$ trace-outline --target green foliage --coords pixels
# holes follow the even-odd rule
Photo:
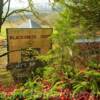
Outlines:
[[[85,81],[81,81],[83,82],[80,81],[79,82],[75,82],[73,85],[73,91],[74,89],[73,94],[74,96],[80,92],[88,89],[88,87],[89,83]]]
[[[34,77],[34,81],[29,81],[24,85],[25,89],[24,93],[23,91],[25,97],[28,98],[38,98],[42,96],[42,94],[41,90],[43,89],[43,85],[41,84],[42,83],[37,81],[41,78],[37,77],[36,80]]]
[[[65,67],[64,65],[63,70],[66,78],[72,79],[71,80],[75,78],[75,74],[78,72],[77,69],[74,68],[74,65],[73,67],[68,65],[66,66]]]
[[[90,61],[88,64],[89,68],[92,69],[96,70],[100,70],[100,66],[99,61],[93,60],[95,61]]]
[[[98,29],[98,23],[95,15],[93,17],[94,12],[94,10],[96,15],[97,14],[99,17],[98,12],[98,6],[97,9],[93,9],[97,6],[95,6],[96,1],[92,0],[87,0],[89,1],[83,0],[78,1],[80,2],[75,2],[75,0],[71,0],[67,2],[67,1],[62,0],[60,3],[64,4],[65,8],[63,12],[60,15],[60,17],[55,27],[55,30],[52,36],[51,36],[53,43],[53,49],[51,50],[51,54],[50,59],[52,59],[52,63],[55,64],[58,69],[58,70],[55,71],[56,73],[63,72],[63,76],[61,74],[61,77],[64,77],[66,79],[70,79],[72,84],[73,84],[72,87],[74,91],[73,93],[74,95],[80,92],[80,91],[89,90],[94,94],[98,94],[100,90],[99,91],[100,87],[98,85],[100,81],[100,80],[97,79],[100,78],[98,73],[94,71],[86,71],[83,73],[78,73],[78,71],[75,67],[73,60],[74,55],[77,54],[77,48],[75,48],[75,42],[74,44],[75,39],[79,38],[78,34],[76,33],[84,32],[88,33],[92,33],[94,34]],[[48,73],[52,73],[47,70],[46,72]],[[89,34],[86,34],[86,38],[88,35]],[[45,76],[48,76],[46,73]],[[97,3],[99,3],[98,0]],[[47,78],[50,79],[50,77]]]
[[[87,90],[86,91],[88,90],[92,92],[92,94],[95,94],[93,95],[97,94],[97,96],[100,91],[100,85],[99,87],[100,81],[100,73],[95,71],[90,70],[92,71],[85,70],[87,71],[81,72],[83,73],[79,73],[75,76],[77,77],[73,80],[73,91],[74,89],[73,95],[74,95],[80,92],[81,91]]]
[[[0,100],[5,100],[5,96],[4,93],[0,93]]]
[[[77,37],[76,33],[75,29],[76,31],[76,28],[72,28],[71,23],[71,16],[72,14],[69,9],[64,9],[64,11],[60,14],[60,18],[58,20],[57,24],[55,26],[55,30],[52,36],[51,36],[53,44],[53,48],[51,52],[53,56],[53,62],[57,64],[59,64],[59,66],[63,66],[69,63],[71,63],[70,61],[71,59],[74,55],[75,51],[74,46],[75,48],[75,44],[74,42]],[[74,48],[74,53],[73,51]]]
[[[0,36],[3,36],[6,40],[6,29],[3,27],[2,27]]]
[[[23,93],[21,91],[17,90],[16,90],[14,94],[11,96],[11,100],[21,99],[25,98],[23,96]]]
[[[99,30],[100,25],[99,21],[100,23],[99,19],[100,15],[100,1],[98,0],[77,0],[79,1],[73,0],[60,0],[63,1],[59,3],[61,3],[66,7],[70,9],[70,11],[74,12],[73,13],[73,17],[72,15],[71,18],[74,19],[73,24],[76,25],[81,26],[81,29],[84,29],[86,31],[95,31]]]
[[[43,78],[47,80],[52,84],[53,84],[57,81],[61,79],[60,78],[57,72],[58,72],[56,68],[55,70],[55,67],[46,66],[45,68],[44,66],[43,77]]]
[[[65,6],[64,10],[60,13],[60,16],[54,28],[54,31],[51,37],[50,37],[52,41],[52,48],[47,55],[41,55],[36,58],[47,63],[48,65],[43,68],[38,68],[36,69],[36,73],[39,75],[41,75],[42,79],[40,79],[38,83],[37,79],[32,79],[35,81],[30,81],[25,84],[25,89],[24,93],[25,97],[29,99],[31,96],[31,99],[35,98],[41,98],[43,95],[45,99],[49,98],[51,96],[57,96],[59,95],[57,91],[57,89],[58,87],[65,88],[68,86],[72,89],[73,89],[73,95],[75,95],[81,92],[82,91],[88,91],[94,95],[98,95],[100,92],[100,85],[99,87],[100,81],[100,73],[95,70],[90,70],[88,67],[92,65],[93,66],[97,67],[98,65],[91,61],[87,67],[87,69],[82,72],[75,66],[74,57],[77,56],[77,49],[75,45],[75,41],[78,37],[79,39],[79,34],[80,32],[84,32],[87,33],[86,36],[87,38],[89,33],[89,35],[93,35],[95,39],[94,33],[99,30],[99,26],[100,26],[99,20],[100,14],[99,15],[100,6],[100,2],[96,0],[80,0],[76,2],[76,0],[72,0],[66,1],[68,0],[61,0],[63,1],[59,2]],[[43,80],[47,80],[50,84],[51,82],[51,87],[50,89],[46,91],[42,91],[43,89],[43,84],[40,80],[45,81]],[[63,80],[67,83],[64,83],[60,84],[60,81]],[[41,73],[42,71],[42,74],[38,74]]]
[[[43,62],[47,62],[46,63],[50,64],[51,60],[53,57],[53,56],[49,51],[48,54],[44,55],[40,55],[36,57],[37,59]]]
[[[29,80],[23,87],[23,90],[17,91],[13,94],[12,98],[14,98],[12,100],[16,98],[22,98],[23,96],[28,100],[36,100],[36,99],[44,97],[46,100],[50,97],[55,96],[59,96],[60,94],[57,90],[58,88],[63,89],[65,89],[67,87],[71,89],[72,89],[73,95],[76,95],[82,91],[89,91],[91,94],[96,95],[100,95],[100,85],[99,87],[100,81],[100,74],[97,69],[99,69],[99,64],[97,64],[97,62],[91,60],[87,65],[87,69],[86,69],[82,72],[79,68],[78,70],[73,59],[77,56],[77,49],[75,44],[75,40],[80,37],[78,33],[82,32],[86,32],[87,33],[86,36],[87,37],[89,33],[93,33],[92,35],[97,31],[99,30],[100,24],[99,17],[100,19],[100,1],[96,0],[77,0],[79,1],[73,0],[57,0],[62,4],[63,4],[65,8],[63,10],[60,14],[60,16],[54,28],[54,31],[51,37],[50,37],[52,41],[52,48],[48,53],[47,55],[42,55],[36,56],[38,55],[36,51],[35,53],[30,47],[27,51],[28,52],[34,56],[35,54],[36,58],[37,59],[43,61],[41,62],[46,62],[46,65],[43,67],[36,68],[36,70],[32,72],[34,72],[33,80]],[[91,71],[91,66],[94,68],[98,68],[94,70],[93,68]],[[28,55],[29,57],[30,59],[30,55]],[[46,88],[49,87],[49,89]],[[45,87],[46,89],[43,88]]]
[[[41,77],[43,77],[43,75],[44,67],[37,67],[34,72],[34,69],[32,73],[33,73],[33,77],[35,75],[36,76],[37,75]]]

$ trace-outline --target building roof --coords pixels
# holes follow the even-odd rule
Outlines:
[[[30,19],[29,20],[22,24],[17,27],[19,28],[41,28],[41,25],[34,21]]]

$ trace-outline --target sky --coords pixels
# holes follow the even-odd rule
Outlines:
[[[27,7],[28,3],[27,5],[27,0],[11,0],[11,8],[18,8]],[[36,3],[43,4],[45,3],[49,3],[49,0],[33,0],[35,4]]]

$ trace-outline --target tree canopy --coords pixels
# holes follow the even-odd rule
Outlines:
[[[64,7],[66,7],[70,9],[70,12],[74,13],[73,14],[73,16],[71,17],[73,20],[73,24],[79,26],[77,27],[81,28],[82,32],[84,30],[86,32],[93,32],[93,33],[99,30],[100,26],[100,1],[98,0],[55,0],[56,2],[60,2],[59,3],[64,5]]]

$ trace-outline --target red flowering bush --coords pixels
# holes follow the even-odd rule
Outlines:
[[[0,84],[0,92],[5,94],[7,96],[11,96],[16,89],[16,86],[14,85],[8,86],[10,87],[5,87],[4,85]]]
[[[0,100],[21,100],[19,99],[23,100],[27,100],[29,99],[34,100],[48,100],[46,99],[51,100],[100,100],[100,97],[98,96],[93,95],[91,92],[92,91],[82,91],[73,96],[73,90],[70,88],[66,87],[66,82],[62,81],[59,81],[57,82],[53,85],[46,80],[38,81],[34,80],[36,81],[30,81],[26,83],[25,84],[25,85],[18,88],[17,89],[15,85],[8,86],[10,87],[5,87],[2,85],[0,85]]]

